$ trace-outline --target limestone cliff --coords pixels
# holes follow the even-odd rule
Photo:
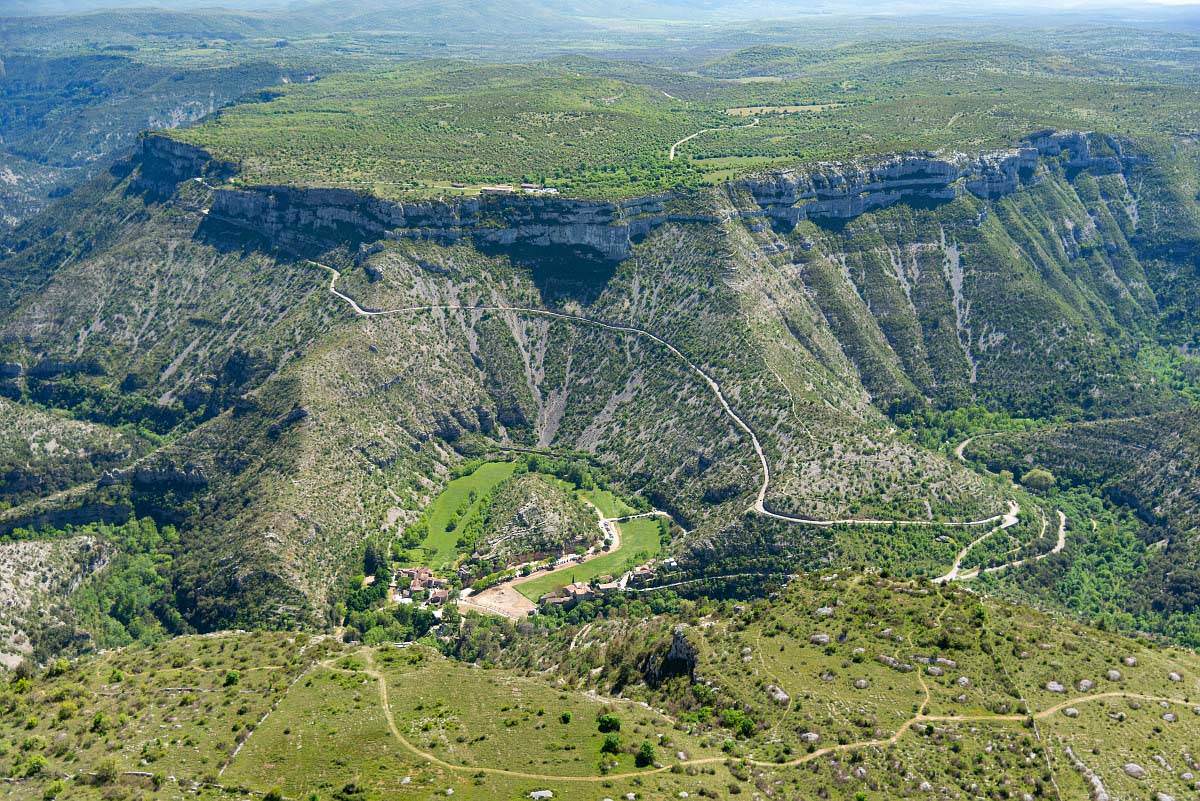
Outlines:
[[[986,199],[996,199],[1015,192],[1023,182],[1034,181],[1041,161],[1062,158],[1067,169],[1107,173],[1117,172],[1135,159],[1126,155],[1120,142],[1111,136],[1073,132],[1036,131],[1014,149],[985,152],[972,157],[963,154],[909,153],[843,163],[822,163],[770,173],[736,182],[732,187],[746,191],[754,205],[742,211],[745,217],[764,216],[785,227],[794,227],[799,221],[842,221],[900,202],[934,204],[952,200],[964,191]]]
[[[388,200],[349,189],[267,185],[216,189],[209,212],[211,219],[249,229],[290,250],[323,249],[341,243],[407,238],[450,243],[469,237],[482,247],[563,247],[615,262],[629,257],[633,243],[667,221],[715,221],[711,215],[691,210],[686,192],[666,193],[621,201],[584,200],[518,192],[496,192],[458,199]],[[1115,172],[1129,160],[1118,141],[1108,136],[1070,132],[1039,131],[1026,138],[1019,147],[969,156],[961,154],[908,153],[844,163],[820,163],[742,179],[729,185],[730,192],[750,199],[738,204],[743,217],[768,217],[774,224],[790,227],[802,220],[827,221],[846,220],[899,202],[936,203],[949,201],[965,191],[986,199],[1000,198],[1035,178],[1041,160],[1060,158],[1067,169]],[[218,181],[236,173],[236,165],[215,161],[202,149],[159,135],[147,135],[142,141],[140,184],[161,192],[190,177]]]
[[[346,189],[267,186],[242,189],[220,189],[215,193],[210,214],[215,219],[252,228],[285,245],[298,248],[319,247],[328,243],[396,238],[427,239],[447,244],[469,236],[484,246],[560,246],[592,252],[605,259],[619,260],[628,256],[633,241],[672,216],[666,211],[671,195],[649,197],[618,203],[549,198],[516,194],[489,194],[460,200],[390,201]]]

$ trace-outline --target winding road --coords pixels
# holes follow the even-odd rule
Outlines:
[[[969,543],[958,552],[950,570],[944,575],[934,579],[934,583],[942,584],[959,579],[961,564],[972,549],[999,531],[1016,525],[1019,521],[1020,505],[1015,501],[1010,501],[1009,513],[1005,515],[1003,521],[997,526]]]
[[[1018,567],[1045,559],[1064,550],[1066,543],[1066,515],[1060,510],[1056,510],[1059,519],[1056,544],[1050,550],[1040,554],[985,568],[974,568],[968,571],[960,572],[961,562],[973,548],[1000,530],[1009,527],[1017,522],[1016,517],[1019,507],[1015,502],[1009,502],[1013,508],[1011,514],[1011,522],[1007,522],[1010,518],[1006,515],[1006,523],[993,529],[970,543],[959,552],[950,571],[944,575],[934,579],[934,583],[943,584],[953,581],[971,580],[977,578],[982,574],[991,574]],[[1043,518],[1043,535],[1046,526]]]
[[[690,135],[683,138],[672,144],[669,150],[669,161],[675,160],[677,148],[689,141],[707,132],[727,130],[736,130],[752,128],[759,124],[759,120],[756,116],[749,124],[736,126],[727,126],[702,129]]]
[[[954,456],[961,462],[966,463],[966,458],[964,452],[966,447],[977,438],[985,435],[990,432],[981,432],[983,433],[973,435],[961,441],[954,449]]]
[[[766,506],[766,496],[770,487],[771,476],[770,467],[763,447],[755,432],[732,407],[725,395],[720,384],[669,341],[646,330],[628,325],[611,323],[579,315],[529,307],[489,305],[437,304],[415,305],[383,310],[366,308],[336,288],[342,273],[333,267],[307,259],[309,264],[330,272],[329,292],[349,305],[356,315],[364,317],[384,317],[438,310],[488,312],[505,312],[544,317],[597,327],[604,330],[643,337],[662,347],[682,363],[708,387],[726,415],[748,438],[760,465],[762,480],[750,510],[761,515],[786,522],[823,527],[838,525],[900,525],[966,527],[984,526],[1006,520],[1006,513],[1001,513],[977,520],[955,521],[875,519],[869,518],[822,519],[772,511]]]

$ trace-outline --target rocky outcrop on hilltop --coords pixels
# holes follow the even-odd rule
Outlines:
[[[488,501],[481,536],[474,540],[474,558],[488,563],[510,565],[551,555],[557,556],[572,552],[581,553],[596,541],[600,533],[595,517],[563,488],[538,474],[521,474],[504,482],[496,488]]]
[[[648,685],[655,687],[672,677],[687,676],[690,680],[694,680],[699,658],[698,648],[689,640],[686,627],[681,624],[674,627],[669,648],[664,652],[651,654],[643,667],[643,677]]]
[[[170,195],[180,182],[199,177],[223,178],[234,175],[238,169],[232,163],[216,160],[204,149],[166,136],[149,133],[142,136],[140,143],[139,171],[134,184],[139,188],[162,196]]]
[[[1023,182],[1034,180],[1039,164],[1046,159],[1062,159],[1065,169],[1106,173],[1117,172],[1134,159],[1126,155],[1120,142],[1111,136],[1073,132],[1038,131],[1025,139],[1019,147],[969,156],[962,154],[910,153],[844,163],[823,163],[796,169],[784,170],[736,182],[735,188],[745,190],[757,208],[742,211],[745,216],[765,216],[789,229],[804,220],[842,221],[900,202],[935,204],[953,200],[964,191],[985,199],[996,199],[1015,192]]]

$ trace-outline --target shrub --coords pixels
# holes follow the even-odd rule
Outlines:
[[[561,723],[565,724],[569,724],[572,719],[572,713],[569,711],[565,711],[561,713],[560,718]]]
[[[44,771],[48,764],[46,758],[40,754],[34,754],[27,759],[21,772],[24,777],[31,777],[39,775]]]
[[[598,730],[603,733],[620,731],[621,727],[620,719],[616,716],[610,713],[606,713],[598,716]]]
[[[755,721],[741,710],[733,707],[721,711],[720,718],[723,725],[733,730],[739,735],[743,737],[749,737],[753,735],[756,727]]]
[[[643,741],[635,756],[635,764],[639,767],[647,767],[654,763],[656,756],[654,747],[647,741]]]
[[[601,749],[602,753],[616,754],[620,752],[622,746],[620,736],[614,733],[611,733],[606,735],[602,744]]]
[[[119,771],[115,759],[110,757],[99,762],[96,767],[95,774],[95,779],[98,784],[109,784],[116,780]]]
[[[108,731],[110,724],[108,718],[102,712],[98,711],[93,716],[90,727],[90,732],[103,735]]]

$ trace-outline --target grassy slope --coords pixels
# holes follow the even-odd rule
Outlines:
[[[715,736],[733,738],[732,755],[762,760],[762,775],[778,777],[798,797],[879,798],[914,794],[920,781],[966,793],[1002,786],[1018,796],[1054,779],[1064,788],[1064,797],[1086,797],[1062,747],[1069,744],[1116,794],[1181,790],[1185,782],[1155,764],[1153,753],[1179,763],[1195,724],[1195,654],[1076,626],[1021,608],[984,601],[958,588],[936,591],[925,585],[849,575],[802,578],[777,596],[736,611],[731,604],[702,604],[690,613],[689,639],[698,650],[695,685],[682,681],[651,688],[628,684],[629,668],[664,650],[671,622],[644,616],[644,610],[632,609],[605,622],[589,621],[503,652],[503,662],[574,678],[603,695],[615,684],[632,696],[697,723],[738,710]],[[1149,766],[1150,778],[1142,785],[1123,774],[1126,761]],[[908,728],[892,743],[857,749],[849,744],[889,739],[899,726]],[[806,770],[769,769],[775,761],[801,762]],[[916,667],[905,672],[881,663],[881,655]],[[918,657],[947,659],[932,673]],[[772,700],[769,684],[785,690],[788,702]],[[844,743],[842,754],[821,755],[821,748]],[[804,743],[805,731],[821,736],[815,746]],[[831,638],[826,646],[809,639],[822,632]],[[1047,690],[1050,681],[1066,686],[1062,693]],[[848,775],[855,764],[866,768],[863,776]],[[1063,712],[1069,706],[1082,711],[1076,719]],[[1169,680],[1170,671],[1182,672],[1181,683]],[[1127,655],[1138,659],[1134,668],[1122,663]],[[748,720],[739,737],[728,732]],[[1094,683],[1091,689],[1078,690],[1084,678]],[[1026,711],[1037,721],[1032,733]]]
[[[7,787],[15,799],[39,798],[53,777],[89,773],[111,761],[114,771],[139,770],[164,776],[162,796],[201,778],[259,792],[278,786],[288,797],[334,796],[353,782],[364,801],[446,794],[469,799],[524,797],[532,790],[552,789],[556,798],[585,799],[635,792],[654,798],[745,792],[764,780],[800,797],[883,799],[913,794],[922,780],[962,792],[975,783],[981,791],[1034,792],[1053,777],[1067,798],[1083,797],[1081,780],[1064,756],[1068,745],[1122,798],[1153,792],[1184,793],[1182,754],[1189,746],[1200,669],[1196,655],[1065,623],[1025,609],[994,604],[962,591],[853,576],[800,581],[770,602],[685,607],[678,615],[655,616],[639,604],[583,627],[510,632],[500,656],[511,667],[475,666],[448,660],[425,646],[362,648],[280,634],[240,634],[179,640],[85,658],[62,673],[4,687],[0,719],[0,772],[21,774],[40,763],[40,772]],[[686,635],[698,650],[697,684],[674,680],[652,688],[641,683],[646,656],[664,653],[675,623],[691,621]],[[621,747],[606,777],[600,770],[602,736],[595,717],[606,710],[621,719]],[[62,799],[112,797],[108,786],[66,781]],[[633,766],[632,751],[643,741],[653,742],[660,770]],[[926,673],[920,654],[954,660],[941,676]],[[879,663],[878,653],[918,665],[915,671],[898,671]],[[1150,775],[1142,783],[1124,776],[1126,761],[1144,766]],[[809,643],[811,633],[845,632],[825,646]],[[721,721],[727,709],[739,710],[749,727]],[[770,699],[769,683],[790,695],[787,704]],[[1062,694],[1045,690],[1051,680],[1067,685]],[[821,735],[814,747],[800,739],[808,731]],[[834,609],[829,619],[814,615],[819,605]],[[484,633],[472,620],[462,637]],[[892,745],[871,745],[900,731]],[[1160,769],[1155,753],[1177,768]],[[1084,678],[1096,683],[1090,690],[1075,687]],[[840,743],[840,754],[817,750]]]
[[[635,509],[623,501],[614,493],[610,490],[602,489],[582,490],[578,494],[598,508],[605,517],[619,517],[635,513]]]
[[[472,517],[481,513],[480,505],[483,496],[513,474],[516,464],[511,462],[487,462],[469,475],[452,480],[431,504],[429,512],[429,533],[421,546],[425,554],[425,563],[436,568],[453,561],[458,555],[455,532],[445,529],[454,513],[464,510],[457,518],[460,526]],[[468,496],[473,490],[476,494],[476,500],[467,505]]]

